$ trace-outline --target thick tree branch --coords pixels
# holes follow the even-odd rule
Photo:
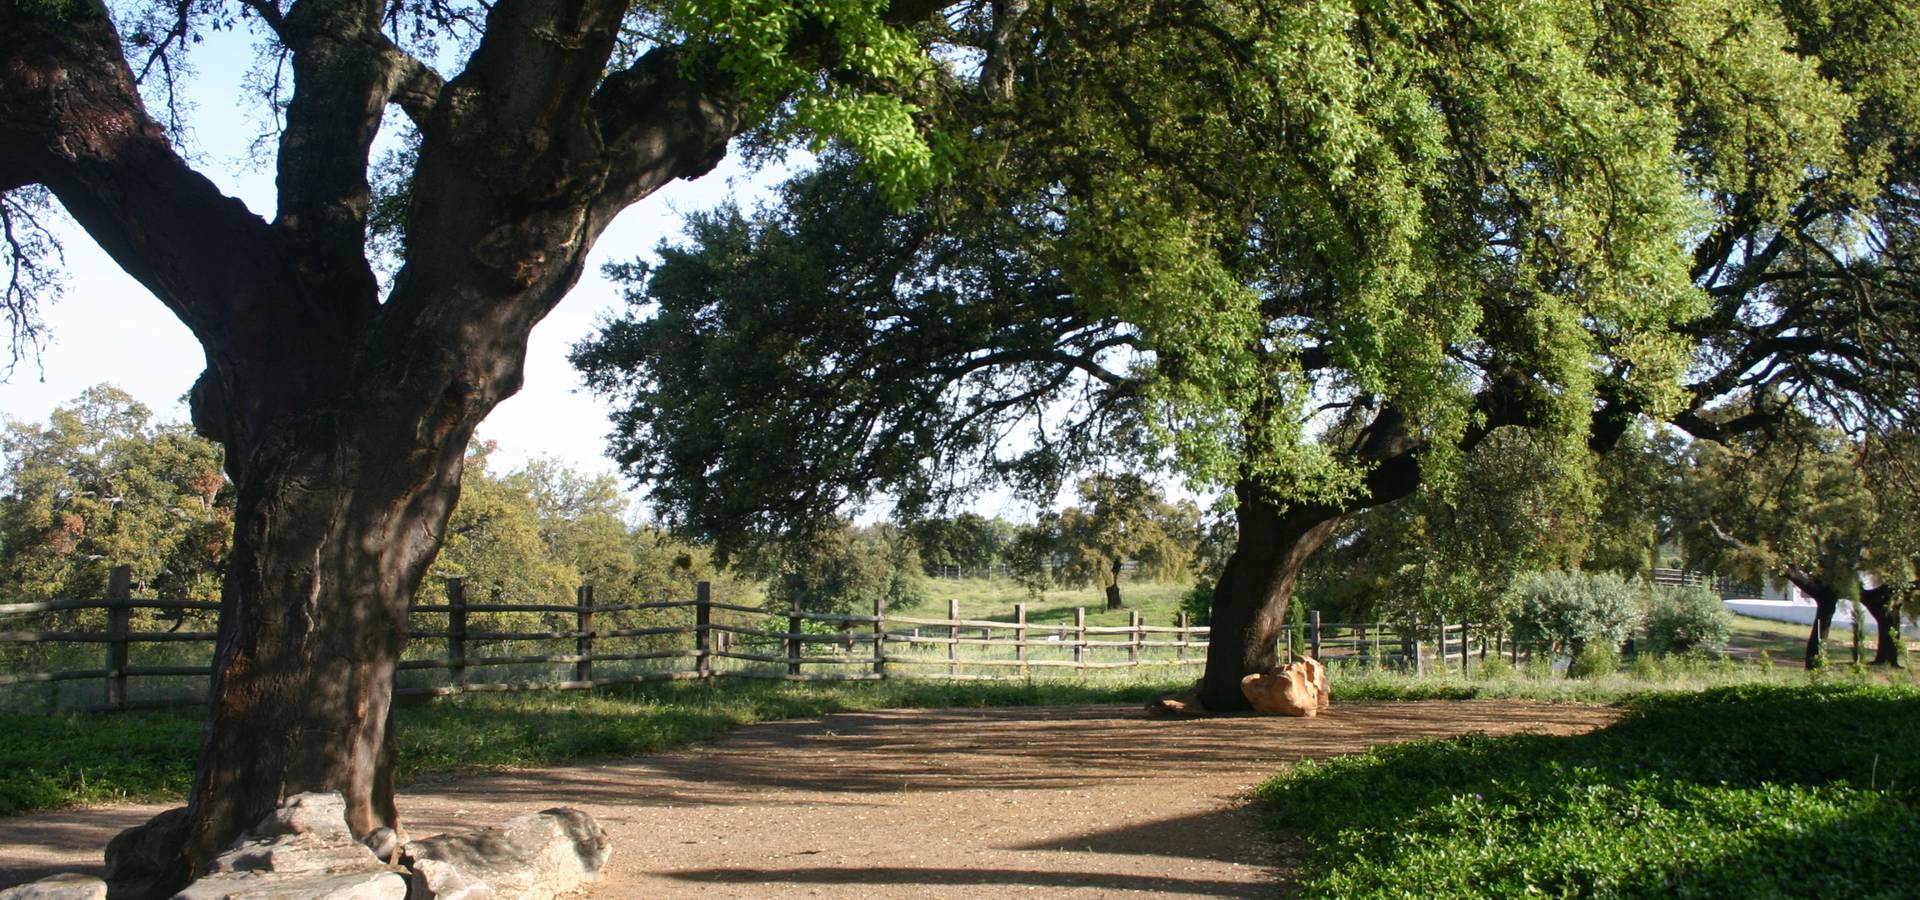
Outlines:
[[[120,49],[120,39],[103,4],[92,0],[53,14],[57,6],[0,0],[0,72],[0,183],[35,182],[46,185],[96,242],[188,326],[211,354],[221,354],[238,344],[272,337],[252,329],[243,309],[260,294],[259,285],[273,279],[273,266],[282,253],[263,222],[186,164],[166,141],[163,128],[147,115]]]

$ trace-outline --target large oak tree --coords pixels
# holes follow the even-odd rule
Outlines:
[[[1504,424],[1536,429],[1535,445],[1578,468],[1648,413],[1712,437],[1758,426],[1760,419],[1712,423],[1700,413],[1713,399],[1776,378],[1872,410],[1901,409],[1913,371],[1902,350],[1911,297],[1877,251],[1905,232],[1904,219],[1861,227],[1862,214],[1906,205],[1915,110],[1910,91],[1888,73],[1910,65],[1917,24],[1877,3],[1587,3],[1026,4],[994,38],[1006,51],[981,70],[982,91],[944,111],[964,123],[959,184],[927,213],[889,218],[884,207],[803,181],[758,218],[728,212],[696,222],[692,247],[670,249],[635,292],[636,313],[576,355],[601,390],[635,401],[616,418],[615,449],[688,525],[709,534],[769,534],[880,488],[919,502],[952,487],[957,464],[1042,488],[1088,457],[1156,446],[1192,479],[1232,491],[1240,539],[1217,587],[1204,700],[1212,708],[1241,708],[1240,676],[1269,667],[1301,568],[1346,516],[1455,479],[1460,460]],[[1003,440],[1015,420],[1043,421],[1067,409],[1025,444]],[[737,475],[768,489],[728,492]],[[1858,303],[1849,291],[1893,283]],[[694,418],[720,427],[696,437]]]
[[[632,3],[627,0],[206,0],[199,2],[0,0],[0,177],[12,274],[5,297],[17,333],[32,338],[35,265],[50,259],[31,220],[49,198],[190,329],[205,351],[207,368],[191,393],[195,428],[221,443],[237,495],[208,717],[188,809],[120,840],[116,888],[127,894],[166,893],[290,793],[341,791],[356,835],[398,824],[392,789],[391,682],[406,633],[406,605],[442,542],[474,426],[520,386],[529,330],[575,285],[589,250],[615,215],[672,180],[704,174],[750,129],[763,147],[804,136],[837,136],[863,149],[875,178],[900,191],[927,180],[933,155],[895,91],[936,67],[911,30],[943,3],[846,1]],[[246,27],[259,37],[274,81],[276,207],[266,216],[221,193],[172,140],[171,78],[203,29]],[[392,197],[376,205],[370,171],[390,110],[405,121]],[[368,231],[374,209],[398,244],[390,285],[377,278]],[[154,860],[152,872],[129,871],[135,859]]]

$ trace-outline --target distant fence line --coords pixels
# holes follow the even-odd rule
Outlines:
[[[1089,625],[1085,608],[1075,608],[1071,622],[1030,622],[1026,604],[1015,604],[1011,619],[962,619],[953,600],[944,618],[891,614],[878,599],[868,615],[747,606],[714,600],[708,583],[696,584],[693,599],[621,604],[596,604],[592,586],[580,587],[572,604],[469,602],[462,579],[448,579],[446,603],[415,603],[408,655],[399,662],[398,694],[437,695],[541,689],[576,690],[642,682],[733,677],[803,681],[868,680],[900,676],[961,680],[1028,678],[1045,671],[1084,672],[1203,665],[1209,628],[1192,625],[1183,612],[1172,626],[1148,625],[1132,610],[1125,625]],[[206,679],[212,670],[203,660],[191,665],[175,650],[165,665],[134,665],[131,651],[139,645],[209,644],[199,658],[210,660],[215,631],[180,630],[188,614],[218,611],[217,602],[132,598],[128,568],[115,567],[105,599],[0,605],[0,617],[93,610],[106,611],[104,630],[0,631],[0,645],[106,645],[101,665],[36,672],[0,673],[0,686],[100,680],[104,709],[129,708],[130,679]],[[1279,639],[1283,657],[1296,645],[1333,665],[1356,663],[1424,671],[1433,663],[1467,669],[1474,654],[1521,653],[1518,646],[1463,624],[1324,623],[1314,611]],[[134,610],[178,612],[173,631],[133,630]],[[488,614],[539,614],[548,628],[485,627]],[[550,651],[554,643],[571,644],[567,652],[508,652],[518,649]]]

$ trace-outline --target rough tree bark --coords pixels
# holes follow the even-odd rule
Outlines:
[[[265,222],[190,168],[145,110],[113,22],[100,0],[61,4],[0,0],[0,189],[42,183],[109,254],[183,321],[205,348],[208,368],[193,392],[194,425],[226,446],[228,472],[238,489],[235,541],[224,586],[209,716],[187,814],[115,841],[123,865],[116,896],[165,896],[288,795],[313,789],[342,792],[356,834],[398,825],[392,790],[391,678],[406,635],[406,605],[439,547],[458,491],[464,450],[479,421],[520,386],[528,332],[578,280],[587,250],[616,213],[673,179],[710,171],[745,118],[726,78],[688,66],[672,48],[657,49],[610,76],[605,69],[626,4],[508,0],[492,5],[485,33],[461,76],[447,83],[380,35],[381,2],[328,0],[253,7],[291,52],[294,82],[279,153],[277,218]],[[392,102],[407,110],[421,132],[405,262],[384,302],[366,257],[367,162],[383,111]]]
[[[1200,690],[1201,704],[1216,713],[1252,708],[1239,686],[1245,675],[1268,671],[1279,664],[1278,642],[1286,627],[1287,608],[1300,573],[1346,515],[1408,496],[1420,487],[1419,458],[1426,446],[1402,412],[1389,405],[1381,409],[1349,451],[1350,458],[1371,466],[1361,492],[1341,503],[1288,503],[1249,479],[1235,485],[1237,540],[1214,591],[1206,665]],[[1509,415],[1494,414],[1464,437],[1463,445],[1470,450],[1496,425],[1513,423]],[[1508,394],[1492,390],[1483,400],[1483,411],[1494,412]]]
[[[1788,568],[1786,573],[1789,580],[1810,596],[1815,602],[1815,615],[1811,625],[1804,657],[1805,669],[1815,669],[1825,661],[1823,651],[1841,596],[1840,589],[1796,566]]]
[[[1876,652],[1871,665],[1886,665],[1896,668],[1904,668],[1899,650],[1899,642],[1903,639],[1899,630],[1899,611],[1891,607],[1892,593],[1888,586],[1882,585],[1861,591],[1861,604],[1875,619],[1878,634]]]

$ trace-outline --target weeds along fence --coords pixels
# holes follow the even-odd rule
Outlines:
[[[413,696],[542,689],[578,690],[640,682],[731,677],[807,681],[864,680],[897,677],[976,680],[1119,676],[1204,664],[1208,631],[1182,615],[1171,625],[1149,625],[1134,611],[1123,624],[1089,624],[1086,608],[1073,609],[1071,619],[1030,620],[1024,603],[1005,618],[961,618],[958,601],[949,601],[945,618],[892,613],[877,601],[868,614],[848,614],[736,604],[713,599],[708,583],[695,584],[692,599],[598,604],[592,586],[579,589],[572,603],[518,603],[496,598],[475,602],[461,579],[449,579],[443,602],[416,603],[410,610],[410,644],[398,665],[397,692]],[[112,570],[107,598],[0,605],[0,710],[58,712],[201,702],[206,694],[219,604],[200,601],[133,598],[125,566]],[[1356,666],[1410,671],[1467,670],[1489,656],[1534,654],[1492,630],[1457,624],[1323,623],[1315,612],[1280,636],[1281,657],[1307,652],[1336,668]]]

